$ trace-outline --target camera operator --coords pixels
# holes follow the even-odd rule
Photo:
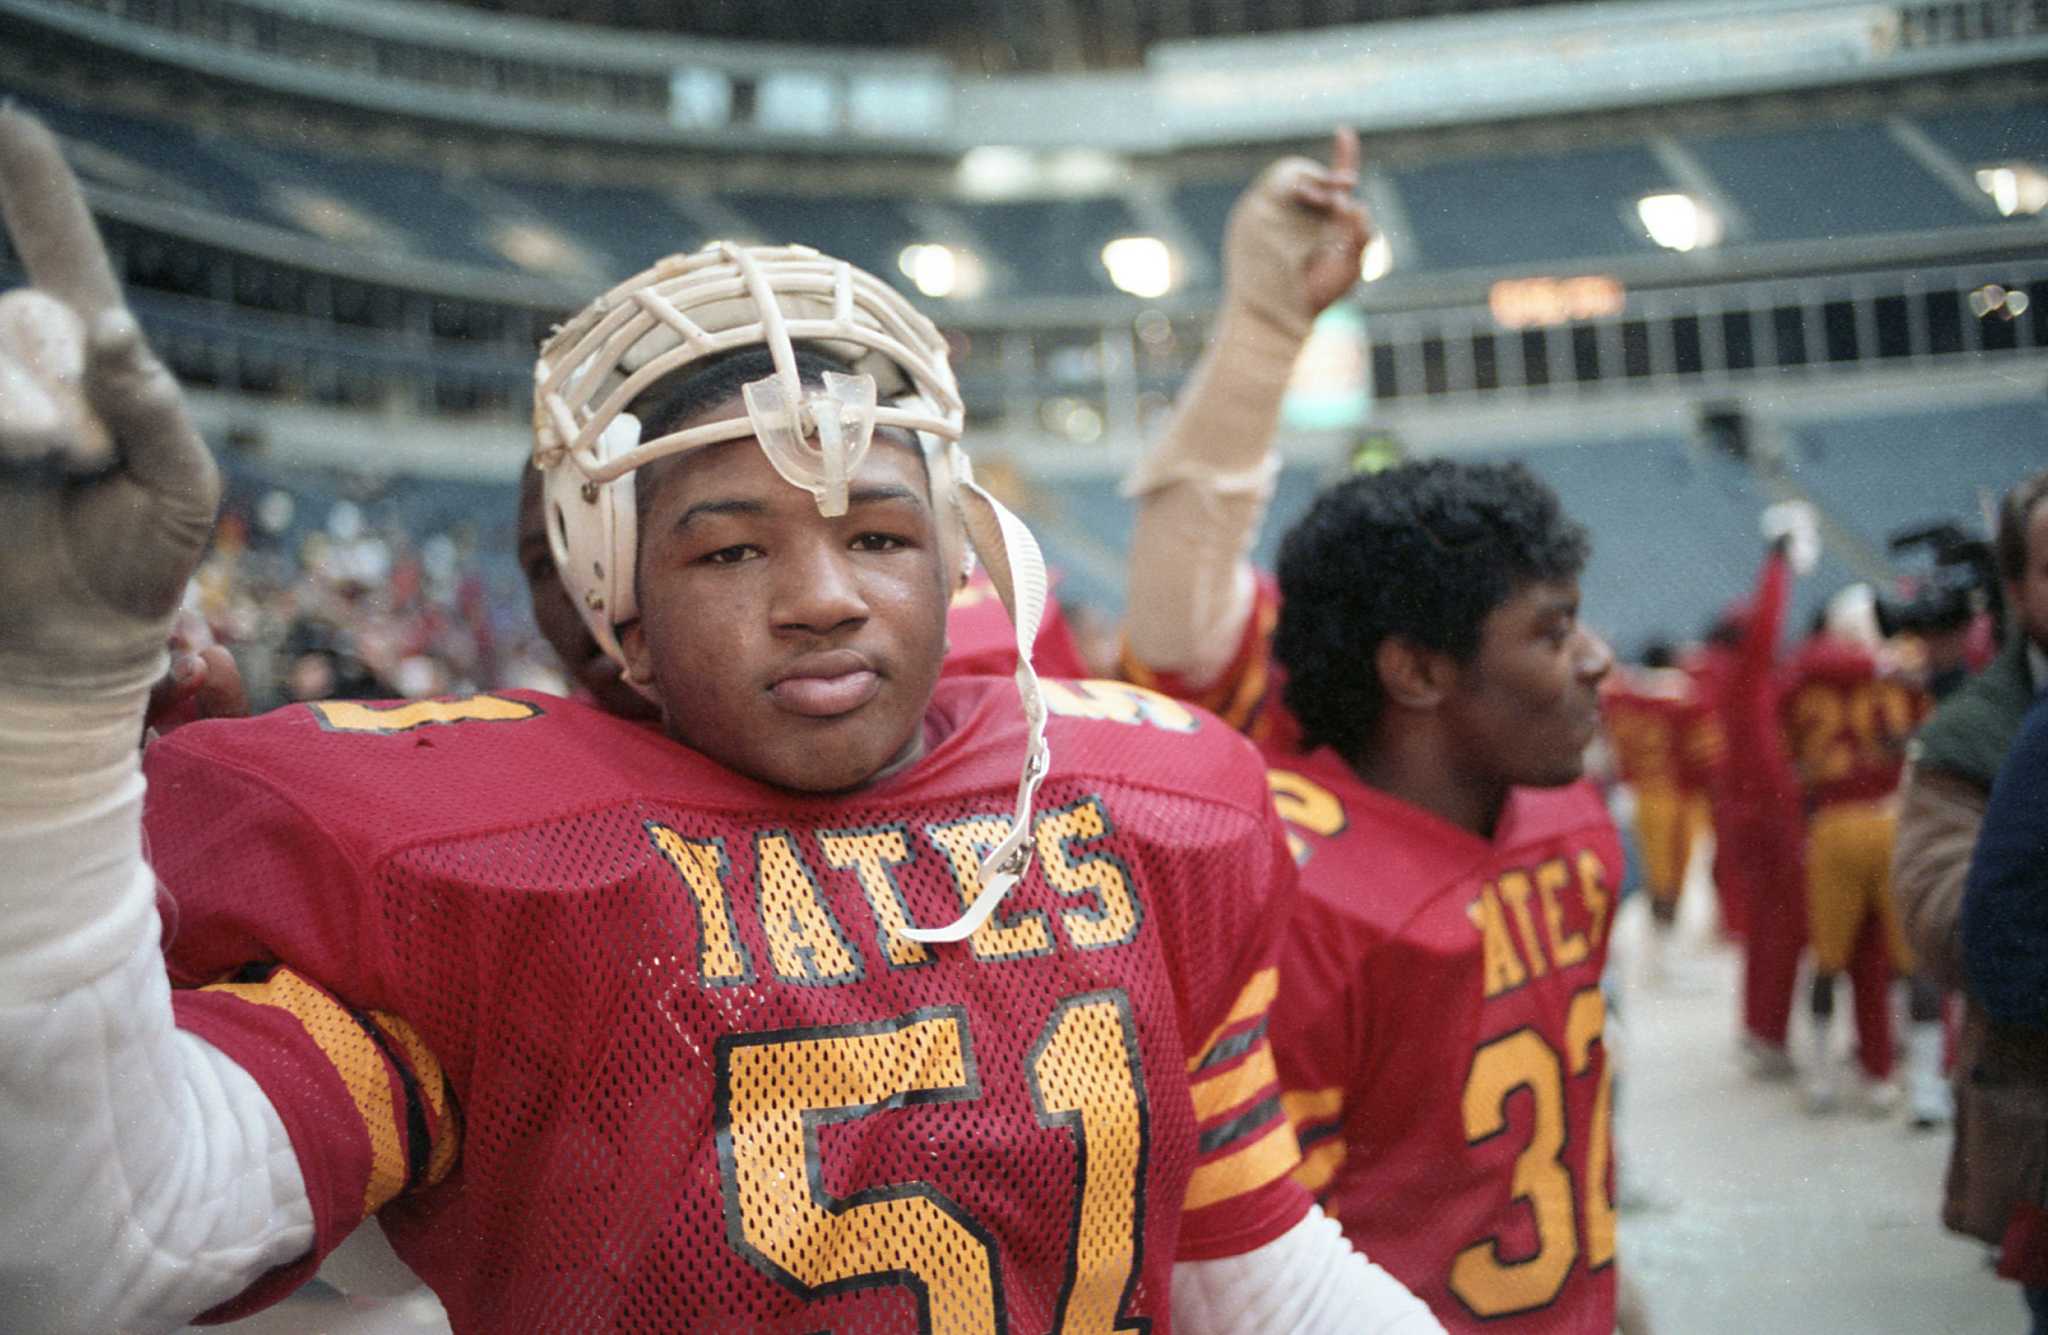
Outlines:
[[[1924,550],[1932,556],[1932,565],[1904,600],[1878,599],[1876,610],[1880,629],[1887,640],[1904,637],[1918,643],[1924,656],[1923,686],[1937,703],[1948,697],[1994,657],[2003,626],[2003,609],[1999,596],[2000,572],[1992,544],[1970,535],[1955,523],[1941,522],[1894,533],[1887,544],[1894,554]]]
[[[2048,470],[2018,483],[2001,501],[1994,554],[2009,621],[2004,647],[1990,665],[1944,700],[1913,740],[1893,863],[1893,892],[1916,955],[1945,987],[1964,990],[1959,929],[1963,887],[1994,779],[2027,711],[2048,680]],[[2016,1206],[2029,1207],[2042,1199],[2042,1166],[2048,1151],[2048,1033],[1998,1024],[1965,992],[1964,1021],[1954,1067],[1956,1129],[1942,1215],[1947,1228],[1996,1244],[2003,1239]],[[2036,1331],[2048,1330],[2048,1293],[2027,1280]]]

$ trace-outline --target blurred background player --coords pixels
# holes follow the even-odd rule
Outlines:
[[[1708,829],[1707,788],[1718,746],[1718,732],[1691,675],[1676,666],[1676,654],[1667,642],[1657,641],[1645,647],[1638,666],[1611,673],[1601,689],[1603,719],[1618,777],[1628,786],[1644,887],[1650,895],[1653,929],[1649,939],[1654,953],[1645,970],[1652,979],[1662,973],[1665,941],[1676,921],[1685,878],[1698,836]]]
[[[1787,1045],[1800,954],[1806,941],[1801,855],[1803,830],[1799,787],[1785,748],[1779,717],[1778,642],[1795,562],[1810,569],[1819,541],[1810,516],[1792,507],[1766,512],[1765,535],[1771,542],[1748,602],[1714,634],[1699,673],[1724,737],[1723,759],[1711,787],[1716,847],[1713,875],[1727,897],[1739,906],[1744,939],[1741,996],[1742,1049],[1752,1072],[1766,1079],[1787,1079],[1795,1070]]]
[[[1168,1302],[1184,1329],[1354,1328],[1435,1329],[1418,1304],[1338,1245],[1285,1181],[1294,1146],[1277,1108],[1253,1118],[1211,1082],[1264,1107],[1259,905],[1289,861],[1248,754],[1183,712],[1166,730],[1213,818],[1234,799],[1245,844],[1199,880],[1236,889],[1201,912],[1175,913],[1140,838],[1147,801],[1109,818],[1115,782],[1045,780],[1036,714],[997,681],[961,678],[929,719],[951,586],[965,568],[949,522],[959,504],[1030,640],[1039,596],[1030,537],[980,492],[945,485],[951,383],[932,329],[806,251],[705,251],[637,279],[639,327],[597,362],[549,348],[578,379],[566,404],[541,396],[537,448],[555,505],[611,506],[605,540],[564,510],[565,576],[596,636],[661,697],[669,740],[553,697],[486,696],[380,709],[339,703],[184,730],[152,747],[151,852],[181,911],[168,996],[141,834],[135,739],[177,599],[210,526],[217,479],[168,376],[142,346],[54,141],[13,111],[0,113],[0,202],[38,291],[10,293],[0,506],[15,521],[0,569],[0,757],[9,899],[1,1054],[9,1199],[46,1202],[0,1223],[0,1291],[19,1329],[168,1328],[184,1315],[272,1302],[380,1206],[409,1263],[435,1281],[458,1330],[606,1325],[626,1309],[665,1327],[815,1325],[818,1301],[861,1323],[903,1298],[896,1317],[966,1331]],[[930,1101],[987,1155],[1013,1121],[1016,1151],[1080,1171],[1058,1203],[1002,1209],[1012,1190],[1062,1193],[1050,1172],[951,1173],[918,1135],[914,1170],[948,1182],[837,1209],[762,1187],[855,1140],[863,1165],[903,1149],[896,1110]],[[699,449],[632,484],[640,424],[607,378],[628,349],[683,366],[707,359],[640,312],[665,299],[715,337],[774,345],[657,380],[644,418],[657,450]],[[951,834],[913,874],[873,819],[932,782],[950,791]],[[1068,982],[1060,956],[1083,948],[1094,989],[1058,1003],[1035,1041],[969,994]],[[1129,726],[1097,716],[1051,727],[1077,775],[1090,751],[1130,759]],[[779,323],[806,315],[858,350],[904,360],[801,364]],[[1214,909],[1253,915],[1167,982],[1161,935],[1219,928]],[[1088,879],[1087,923],[1073,919],[1074,845],[1107,838],[1123,880]],[[723,265],[751,297],[716,320],[684,277]],[[815,1140],[798,1113],[880,1104],[892,1115]],[[547,863],[545,829],[589,853],[573,894]],[[660,908],[695,945],[649,972]],[[876,409],[874,371],[891,367],[926,398]],[[984,796],[1003,806],[1019,754],[1030,754],[1011,823],[971,813]],[[702,832],[770,807],[778,828],[725,840]],[[753,869],[760,906],[728,889],[728,848]],[[592,1166],[657,1142],[679,1153],[614,1172]],[[1044,879],[981,845],[1031,845]],[[907,419],[938,436],[847,440]],[[1179,979],[1239,973],[1185,1006]],[[837,876],[818,881],[795,842],[812,839]],[[882,1255],[848,1246],[872,1224],[896,1242]],[[885,797],[833,797],[896,770]],[[508,781],[539,758],[551,782],[519,790]],[[358,914],[369,935],[329,932],[334,912]],[[654,1141],[630,1129],[637,1109],[659,1109]],[[968,904],[950,931],[907,927]],[[617,540],[637,512],[645,538]]]
[[[1782,710],[1789,745],[1804,796],[1808,830],[1804,854],[1807,930],[1813,963],[1805,1091],[1809,1111],[1830,1112],[1839,1100],[1837,1069],[1830,1048],[1835,986],[1860,947],[1881,952],[1888,968],[1855,973],[1862,1094],[1870,1112],[1888,1112],[1894,1104],[1891,982],[1912,977],[1912,960],[1890,899],[1890,868],[1896,816],[1894,802],[1908,738],[1926,712],[1927,699],[1911,681],[1879,664],[1880,643],[1870,588],[1857,584],[1836,594],[1816,629],[1787,665]],[[1914,988],[1911,999],[1910,1068],[1938,1083],[1942,1040],[1938,996]],[[1916,1108],[1936,1098],[1916,1084]]]
[[[1246,560],[1273,476],[1271,446],[1281,391],[1314,315],[1343,292],[1369,228],[1348,187],[1356,168],[1355,141],[1340,131],[1327,170],[1302,159],[1272,166],[1234,206],[1226,238],[1226,300],[1213,337],[1165,432],[1128,484],[1139,504],[1131,556],[1126,669],[1137,681],[1215,706],[1261,741],[1303,873],[1304,896],[1284,949],[1273,1042],[1306,1158],[1300,1175],[1357,1241],[1427,1301],[1447,1328],[1612,1331],[1616,1317],[1610,1075],[1599,981],[1623,865],[1611,820],[1580,771],[1598,727],[1597,689],[1612,656],[1575,618],[1587,537],[1526,470],[1432,461],[1334,485],[1284,538],[1278,584],[1259,579]],[[1536,1102],[1526,1137],[1509,1131],[1511,1092],[1524,1087]]]

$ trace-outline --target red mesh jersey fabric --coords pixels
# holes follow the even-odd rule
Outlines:
[[[974,861],[1002,834],[1024,741],[1012,685],[986,679],[942,682],[933,706],[945,737],[913,769],[853,798],[804,799],[744,781],[667,740],[569,702],[523,693],[400,706],[296,707],[244,723],[190,726],[150,748],[150,857],[178,906],[173,981],[207,983],[252,961],[279,960],[360,1012],[399,1017],[445,1072],[461,1128],[460,1160],[440,1186],[420,1185],[379,1214],[397,1249],[440,1294],[458,1331],[1037,1331],[1149,1318],[1163,1331],[1175,1257],[1243,1250],[1278,1236],[1306,1208],[1264,1038],[1275,938],[1292,870],[1253,752],[1221,725],[1126,688],[1054,686],[1053,773],[1037,804],[1037,865],[971,942],[920,947],[888,928],[950,922],[971,896]],[[227,1025],[220,1040],[284,1108],[322,1221],[364,1207],[364,1181],[325,1161],[363,1159],[361,1135],[322,1140],[340,1082],[303,1075],[324,1054],[272,1038],[243,1047]]]
[[[1295,834],[1302,865],[1303,900],[1283,950],[1272,1040],[1305,1159],[1299,1173],[1358,1247],[1424,1298],[1449,1331],[1609,1333],[1613,1330],[1615,1286],[1611,1092],[1599,982],[1622,866],[1617,836],[1596,793],[1585,783],[1558,790],[1514,789],[1491,842],[1368,787],[1325,748],[1290,760],[1273,775],[1275,795]]]

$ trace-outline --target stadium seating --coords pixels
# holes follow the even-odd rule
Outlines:
[[[1796,427],[1787,470],[1821,507],[1850,529],[1873,550],[1881,550],[1889,535],[1900,528],[1948,518],[1974,530],[1998,495],[2048,460],[2048,406],[2037,401],[1837,418]]]
[[[1744,240],[1762,242],[1823,240],[1982,223],[1983,217],[1906,151],[1881,124],[1862,123],[1689,138],[1684,143],[1748,221]]]
[[[1920,115],[1914,121],[1934,143],[1955,155],[1967,167],[2010,160],[2048,161],[2048,106],[2019,103],[1989,108],[1972,108]]]
[[[701,225],[681,212],[675,203],[656,190],[630,186],[599,186],[492,178],[491,187],[597,254],[601,267],[613,278],[626,278],[668,254],[695,248],[706,239]]]
[[[1495,268],[1642,253],[1656,249],[1635,219],[1634,204],[1643,195],[1677,188],[1670,175],[1641,143],[1555,154],[1465,159],[1398,169],[1390,173],[1402,204],[1418,269],[1446,269],[1473,266]]]
[[[755,225],[757,240],[773,244],[800,243],[844,259],[887,280],[902,282],[897,259],[905,245],[934,239],[923,235],[897,204],[878,198],[801,196],[763,192],[735,192],[721,195],[719,201]]]
[[[968,205],[957,209],[983,241],[983,253],[997,258],[1013,280],[1012,294],[1025,296],[1100,295],[1115,291],[1099,258],[1104,245],[1115,237],[1146,232],[1119,198],[1104,197],[1068,201],[1038,200]]]

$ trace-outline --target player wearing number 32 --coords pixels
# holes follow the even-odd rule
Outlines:
[[[39,125],[0,113],[0,204],[38,293],[12,295],[0,428],[0,1200],[0,1303],[10,1331],[167,1330],[203,1311],[237,1315],[287,1291],[371,1214],[465,1332],[1261,1330],[1437,1330],[1422,1305],[1349,1248],[1288,1175],[1298,1159],[1265,1046],[1275,921],[1293,873],[1254,755],[1219,723],[1135,691],[987,677],[939,684],[947,598],[978,551],[1028,647],[1042,611],[1044,577],[1030,533],[971,483],[958,445],[961,405],[935,329],[875,279],[800,248],[715,247],[666,261],[602,297],[549,339],[537,368],[536,439],[554,555],[595,636],[663,710],[666,736],[529,692],[389,706],[338,703],[186,728],[149,748],[147,816],[134,744],[171,610],[211,522],[215,475],[169,380],[135,336],[68,173]]]
[[[1300,1174],[1357,1244],[1425,1300],[1448,1329],[1610,1335],[1617,1321],[1609,1082],[1600,981],[1622,862],[1604,805],[1579,776],[1611,654],[1576,618],[1587,536],[1540,481],[1518,466],[1415,463],[1330,487],[1282,542],[1277,590],[1245,564],[1273,471],[1270,445],[1288,370],[1315,314],[1355,283],[1367,228],[1355,200],[1356,140],[1340,132],[1329,169],[1301,159],[1277,163],[1236,205],[1226,237],[1226,300],[1209,347],[1164,436],[1133,478],[1139,500],[1131,563],[1126,672],[1136,680],[1212,707],[1262,740],[1302,869],[1303,898],[1285,942],[1271,1036],[1305,1159]]]

